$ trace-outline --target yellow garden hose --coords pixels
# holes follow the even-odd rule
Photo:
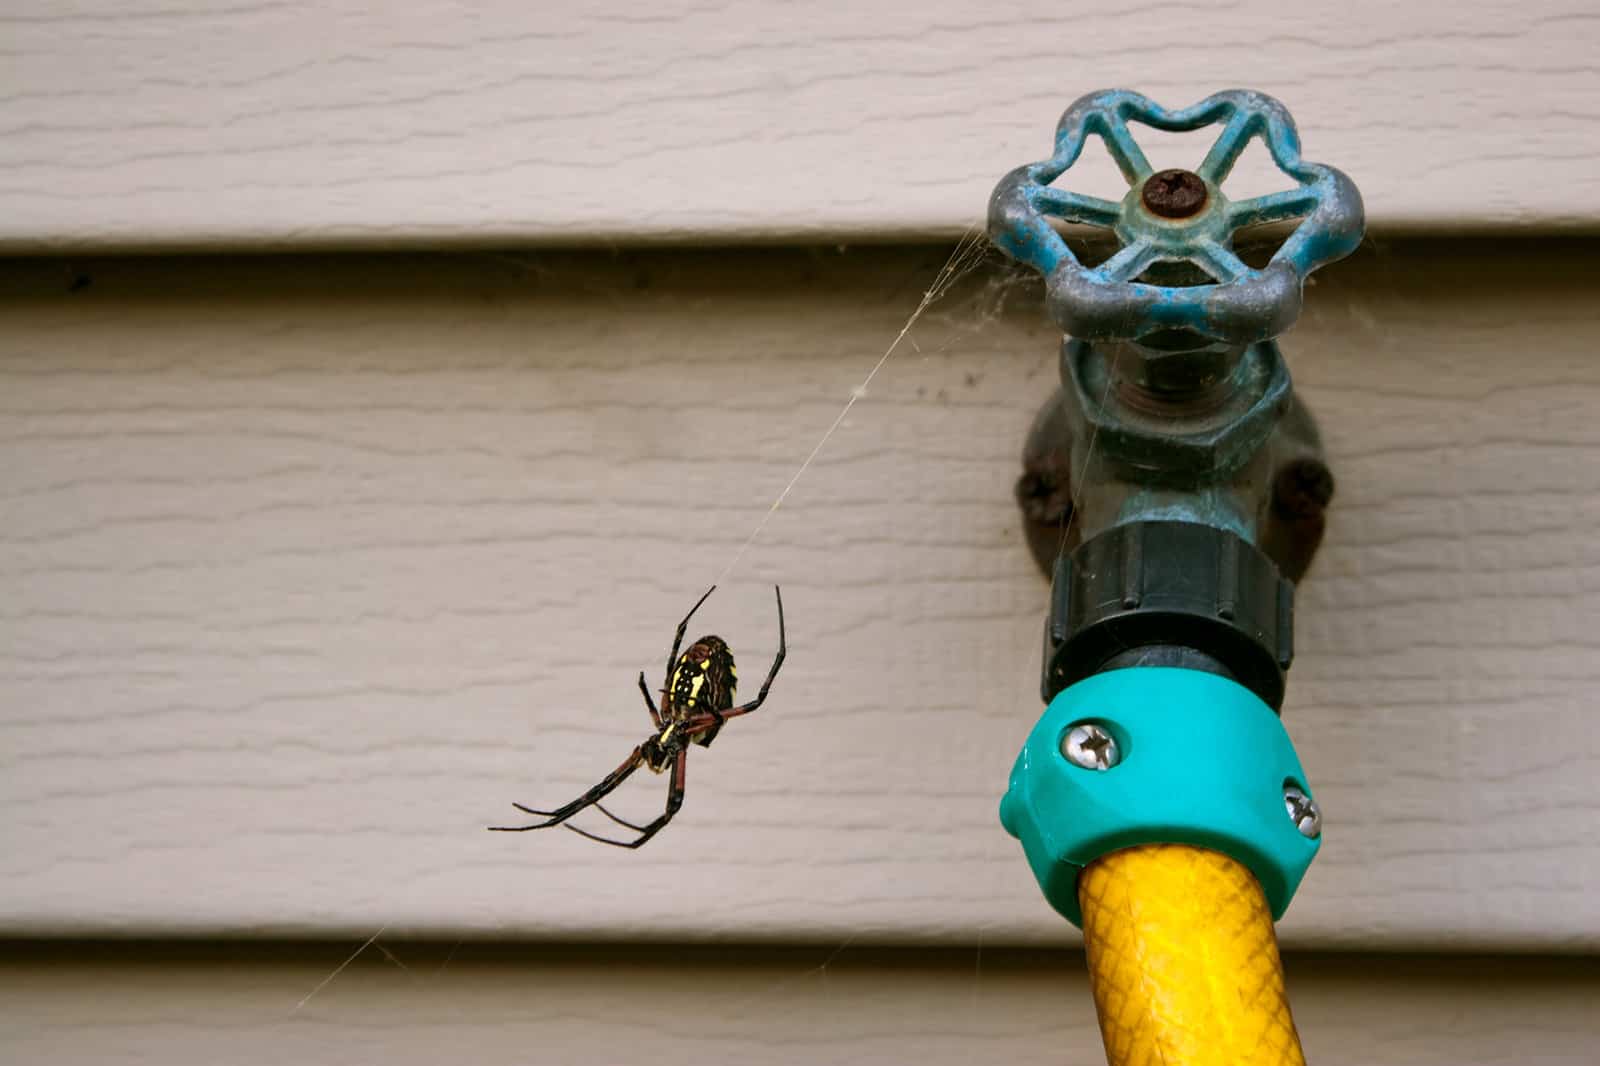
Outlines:
[[[1091,983],[1109,1066],[1302,1066],[1305,1062],[1288,1003],[1271,914],[1259,884],[1246,867],[1221,853],[1191,846],[1159,844],[1133,847],[1105,855],[1085,868],[1077,882]]]

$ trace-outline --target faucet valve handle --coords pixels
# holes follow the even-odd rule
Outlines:
[[[1222,91],[1188,108],[1171,112],[1136,92],[1112,89],[1086,95],[1068,108],[1058,124],[1052,157],[1014,169],[999,182],[990,199],[988,229],[996,246],[1046,277],[1050,315],[1065,332],[1083,340],[1133,340],[1174,329],[1200,336],[1205,342],[1243,345],[1271,339],[1289,328],[1299,315],[1305,278],[1313,271],[1350,253],[1360,244],[1364,228],[1363,202],[1354,183],[1336,168],[1301,160],[1298,134],[1287,108],[1268,95],[1248,90]],[[1155,171],[1128,129],[1131,121],[1170,132],[1189,132],[1214,124],[1222,130],[1197,169]],[[1053,185],[1077,161],[1090,134],[1100,137],[1131,188],[1119,203]],[[1221,187],[1250,140],[1259,135],[1279,170],[1296,184],[1284,191],[1232,201]],[[1094,268],[1081,264],[1052,223],[1053,219],[1110,229],[1122,244],[1120,250]],[[1234,234],[1247,226],[1301,219],[1264,268],[1249,267],[1232,249]],[[1167,285],[1138,280],[1151,266],[1185,262],[1211,280],[1199,285]]]

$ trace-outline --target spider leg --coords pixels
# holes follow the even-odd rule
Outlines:
[[[691,719],[691,725],[686,729],[686,733],[701,746],[708,747],[721,730],[726,718],[725,712],[713,710]]]
[[[601,799],[613,791],[643,763],[643,747],[636,747],[628,758],[600,782],[577,799],[552,811],[538,810],[514,803],[517,809],[545,820],[534,824],[522,826],[489,826],[490,831],[519,832],[543,828],[558,824]]]
[[[635,827],[641,835],[631,841],[620,841],[589,832],[569,823],[564,826],[570,830],[589,839],[619,847],[631,849],[638,849],[666,826],[683,805],[687,750],[678,754],[672,770],[666,807],[663,814],[644,827]]]
[[[620,817],[607,809],[603,804],[596,802],[593,806],[612,821],[626,828],[631,829],[637,832],[644,832],[644,827],[636,824]]]
[[[749,713],[760,707],[764,701],[784,661],[786,653],[786,643],[783,608],[780,591],[776,585],[779,630],[779,647],[770,670],[759,691],[756,699],[743,705],[720,712],[725,719]]]
[[[700,607],[718,586],[712,585],[690,610],[678,626],[672,647],[667,658],[664,675],[668,680],[669,688],[673,669],[689,622]]]
[[[644,698],[653,723],[658,732],[662,727],[663,721],[650,693],[643,670],[641,670],[638,681],[640,690]]]

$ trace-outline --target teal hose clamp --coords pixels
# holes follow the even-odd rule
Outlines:
[[[1036,879],[1050,904],[1074,925],[1082,926],[1076,883],[1082,868],[1109,852],[1140,844],[1175,843],[1204,847],[1227,854],[1249,868],[1260,883],[1275,920],[1283,915],[1320,845],[1320,821],[1301,765],[1277,713],[1248,689],[1219,675],[1179,668],[1137,667],[1098,673],[1058,693],[1032,731],[1014,765],[1000,811],[1003,827],[1021,842]]]

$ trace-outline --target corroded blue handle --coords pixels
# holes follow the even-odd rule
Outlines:
[[[1220,341],[1241,345],[1271,338],[1286,330],[1298,317],[1304,280],[1311,272],[1350,253],[1359,245],[1365,225],[1362,201],[1354,182],[1335,168],[1301,160],[1298,135],[1288,110],[1274,98],[1249,90],[1224,90],[1189,108],[1170,112],[1142,95],[1123,89],[1085,95],[1069,108],[1058,123],[1053,157],[1017,168],[999,182],[990,200],[989,233],[996,246],[1046,276],[1050,315],[1067,334],[1086,340],[1134,339],[1165,328],[1190,330]],[[1223,128],[1195,172],[1155,172],[1128,129],[1132,120],[1163,131],[1187,132],[1217,123]],[[1075,163],[1089,134],[1100,136],[1131,188],[1118,203],[1051,186]],[[1294,189],[1230,202],[1220,187],[1249,141],[1260,135],[1279,170],[1296,183]],[[1252,268],[1231,251],[1235,232],[1249,225],[1297,219],[1302,220],[1264,268]],[[1123,245],[1115,255],[1092,269],[1080,263],[1052,224],[1051,218],[1112,229]],[[1155,263],[1189,262],[1214,280],[1212,284],[1168,287],[1134,280]]]

